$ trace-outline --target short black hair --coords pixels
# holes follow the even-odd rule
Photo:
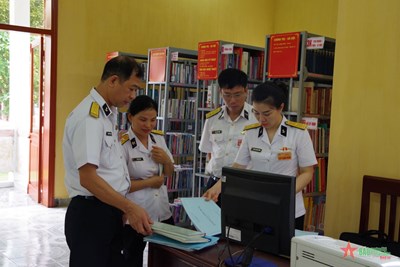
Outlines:
[[[142,78],[143,74],[143,70],[142,68],[133,57],[129,56],[118,56],[111,59],[105,64],[103,72],[101,77],[101,81],[104,81],[113,75],[117,75],[121,80],[123,82],[129,79],[133,73],[137,78]]]
[[[261,103],[267,104],[273,106],[278,109],[281,105],[283,103],[286,105],[287,98],[286,93],[286,85],[283,83],[276,83],[271,81],[267,81],[261,84],[260,84],[253,89],[252,96],[252,102]]]
[[[128,113],[132,115],[133,116],[142,111],[150,109],[154,109],[158,115],[158,105],[156,101],[155,101],[150,97],[146,95],[139,95],[133,101],[132,100],[128,109]]]
[[[248,75],[239,69],[229,68],[220,72],[219,76],[218,77],[218,83],[220,88],[223,89],[231,89],[235,87],[236,86],[242,86],[245,88],[247,87],[248,79]]]

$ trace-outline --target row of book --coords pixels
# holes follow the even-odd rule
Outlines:
[[[323,49],[313,49],[311,50],[307,50],[306,53],[306,65],[308,72],[313,73],[326,75],[333,76],[334,60],[335,52],[329,50]]]
[[[327,174],[327,158],[317,158],[317,166],[315,167],[313,177],[310,183],[304,188],[303,192],[304,194],[317,193],[322,193],[326,192],[326,188],[327,178],[326,180]]]
[[[196,98],[196,89],[194,88],[182,87],[181,86],[177,87],[173,87],[165,88],[163,85],[162,87],[154,86],[155,87],[148,88],[147,95],[151,97],[157,102],[159,102],[159,100],[160,94],[162,99],[164,98],[165,91],[164,90],[168,89],[167,96],[170,99],[195,100]],[[144,91],[143,94],[145,93]]]
[[[327,124],[324,123],[320,123],[317,128],[318,129],[308,129],[313,144],[314,150],[316,154],[324,154],[329,152],[329,133],[330,131]]]
[[[170,207],[175,225],[187,225],[190,221],[190,220],[179,198],[177,198],[173,200],[173,203],[170,203]]]
[[[166,184],[168,191],[173,191],[185,189],[191,190],[192,189],[192,185],[193,169],[191,168],[180,168],[182,169],[175,168],[175,170],[172,176],[166,177],[165,186]]]
[[[195,118],[196,102],[194,99],[185,100],[172,98],[174,99],[168,99],[167,102],[167,111],[168,113],[166,117],[164,111],[165,105],[165,99],[162,99],[161,104],[161,109],[159,113],[161,117],[181,119],[190,119],[194,120]]]
[[[326,197],[324,196],[319,196],[317,197],[305,197],[304,199],[304,203],[306,211],[305,219],[304,224],[304,230],[309,231],[318,232],[322,232],[323,234],[324,228],[324,221],[325,209]]]
[[[181,62],[172,62],[171,65],[170,81],[174,83],[186,84],[191,85],[195,85],[197,82],[197,65],[195,62],[191,61],[184,61],[183,63]]]
[[[232,54],[221,54],[221,63],[220,68],[221,70],[229,68],[233,68],[240,69],[247,74],[249,79],[260,80],[264,79],[263,78],[264,51],[246,51],[241,47],[234,47]]]
[[[185,133],[189,133],[194,134],[195,128],[195,122],[194,120],[190,121],[178,121],[170,120],[169,123],[169,131],[180,132]]]
[[[305,97],[305,108],[304,112],[307,114],[314,114],[325,115],[329,116],[331,112],[332,92],[332,87],[314,87],[314,83],[310,82],[304,83]]]
[[[127,118],[127,112],[118,112],[117,117],[117,121],[118,129],[123,131],[127,131],[129,128],[130,123],[129,122]]]
[[[172,154],[175,156],[184,156],[193,155],[194,151],[193,148],[194,140],[194,136],[191,134],[173,132],[169,132],[165,134],[166,140],[166,142],[167,146]]]

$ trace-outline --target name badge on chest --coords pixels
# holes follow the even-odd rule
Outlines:
[[[145,160],[141,157],[137,157],[139,158],[132,158],[132,161],[141,161]]]

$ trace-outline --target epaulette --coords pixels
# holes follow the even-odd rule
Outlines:
[[[219,107],[211,111],[206,114],[206,119],[208,119],[214,116],[219,113],[222,109],[223,108]]]
[[[307,128],[307,124],[299,123],[300,122],[295,122],[287,120],[286,122],[285,120],[285,124],[289,126],[303,130],[305,130]]]
[[[123,146],[129,139],[129,134],[126,133],[122,135],[120,141]]]
[[[99,111],[100,107],[98,103],[96,102],[92,102],[92,104],[91,104],[89,113],[90,115],[91,116],[95,118],[99,118]]]
[[[164,132],[160,130],[152,130],[151,132],[158,135],[164,135]]]
[[[252,129],[258,128],[262,125],[259,123],[252,123],[254,124],[246,125],[243,130],[244,131],[246,131]]]

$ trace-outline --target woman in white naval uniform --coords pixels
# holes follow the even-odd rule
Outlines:
[[[172,175],[174,169],[172,156],[166,145],[162,132],[153,130],[156,125],[156,119],[158,111],[158,105],[153,99],[144,95],[136,97],[131,103],[128,110],[128,119],[131,125],[127,133],[121,137],[125,158],[127,162],[129,174],[131,178],[131,191],[126,197],[145,209],[153,221],[160,221],[173,224],[172,214],[170,210],[166,186],[164,184],[164,176]],[[124,230],[124,255],[126,260],[127,266],[143,266],[143,251],[146,245],[143,241],[143,235],[139,234],[127,223]]]
[[[303,229],[305,211],[302,193],[303,188],[310,182],[313,176],[314,166],[317,162],[311,139],[305,125],[300,123],[288,121],[282,113],[284,107],[285,95],[283,88],[272,82],[268,81],[254,88],[252,96],[253,112],[259,123],[251,125],[245,127],[245,136],[240,147],[233,166],[239,168],[245,168],[250,165],[252,170],[262,171],[292,176],[296,176],[296,207],[295,211],[296,223],[296,229]]]

